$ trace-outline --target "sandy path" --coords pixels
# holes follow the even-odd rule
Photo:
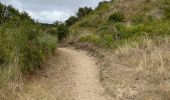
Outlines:
[[[105,96],[104,95],[104,90],[100,84],[99,81],[98,67],[96,66],[95,61],[84,52],[80,51],[73,50],[65,48],[59,48],[55,56],[50,58],[44,66],[45,69],[41,72],[39,72],[38,76],[37,76],[29,82],[27,83],[26,87],[22,92],[22,94],[19,94],[19,99],[17,100],[106,100]]]
[[[79,51],[81,52],[77,52],[69,49],[63,48],[62,48],[58,50],[60,50],[67,54],[68,54],[68,56],[72,61],[72,63],[76,66],[75,69],[75,75],[74,79],[76,83],[76,91],[74,92],[78,93],[75,95],[77,95],[75,99],[78,100],[106,100],[104,96],[103,95],[104,91],[100,84],[99,85],[99,80],[98,69],[93,59],[85,54],[85,52]]]

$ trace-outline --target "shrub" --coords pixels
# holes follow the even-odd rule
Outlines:
[[[72,16],[67,20],[66,21],[66,25],[69,26],[73,25],[77,20],[78,22],[78,18],[74,16]]]
[[[120,12],[116,12],[110,15],[108,20],[110,21],[117,22],[123,22],[125,19],[124,14]]]
[[[78,19],[79,19],[85,16],[90,14],[93,10],[93,9],[89,7],[85,7],[83,8],[79,8],[77,15]]]
[[[0,11],[4,11],[1,9],[6,8],[6,12],[6,13],[1,13],[2,14],[0,19],[1,24],[0,29],[0,85],[1,87],[4,82],[4,84],[10,80],[20,76],[17,75],[21,75],[29,72],[33,72],[37,69],[40,68],[40,65],[44,59],[47,55],[49,53],[53,52],[56,46],[57,42],[57,36],[55,37],[48,34],[46,34],[41,30],[43,30],[41,26],[33,20],[31,19],[27,13],[21,13],[19,12],[11,6],[5,7],[7,6],[0,5]],[[2,16],[6,16],[5,15],[7,12],[9,18],[4,21],[2,21],[3,17]]]
[[[60,42],[62,40],[68,35],[69,31],[68,27],[64,24],[60,24],[57,26],[58,30],[58,38]]]
[[[46,52],[53,52],[57,46],[57,40],[56,36],[55,36],[48,34],[44,34],[43,36],[39,37],[38,38],[38,42],[42,47],[43,45],[43,48],[47,49],[43,51]]]
[[[164,8],[164,12],[165,10],[164,14],[166,19],[170,19],[170,4],[168,7]]]
[[[87,35],[89,36],[84,36],[79,39],[80,42],[87,42],[92,43],[96,45],[99,45],[100,43],[100,37],[96,35]]]
[[[104,11],[109,8],[110,2],[110,1],[101,1],[103,2],[99,2],[99,4],[96,8],[95,11],[103,12]],[[112,1],[113,3],[114,1],[115,0]]]
[[[164,0],[162,1],[164,5],[164,6],[159,7],[163,10],[164,10],[164,15],[166,20],[167,18],[169,21],[170,17],[170,1],[168,0]]]

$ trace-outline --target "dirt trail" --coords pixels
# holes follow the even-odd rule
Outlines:
[[[51,58],[47,61],[48,63],[44,65],[45,69],[41,72],[32,80],[27,84],[26,89],[24,89],[22,94],[19,94],[20,100],[108,100],[104,94],[104,90],[99,82],[99,78],[98,69],[93,58],[88,56],[85,52],[73,50],[65,48],[59,48],[55,56]]]

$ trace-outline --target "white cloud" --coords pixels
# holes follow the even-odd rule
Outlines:
[[[55,19],[62,21],[66,20],[70,15],[70,13],[68,12],[64,12],[54,11],[48,12],[50,11],[44,11],[37,13],[31,12],[33,11],[28,11],[28,12],[32,17],[33,18],[38,20],[39,21],[44,21],[49,23],[53,23],[53,22],[57,20]]]
[[[75,13],[79,7],[90,6],[88,7],[93,7],[93,8],[97,6],[98,2],[102,1],[104,0],[0,0],[0,2],[4,3],[5,4],[12,4],[13,6],[21,11],[25,11],[29,13],[32,18],[37,19],[42,22],[48,23],[52,23],[57,20],[63,21],[65,20]]]

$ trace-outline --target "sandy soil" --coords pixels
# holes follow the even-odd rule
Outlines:
[[[78,51],[66,48],[59,48],[56,52],[55,56],[51,57],[44,66],[44,70],[43,70],[37,75],[32,79],[32,77],[29,82],[27,82],[25,88],[21,91],[23,92],[18,94],[18,100],[107,100],[110,98],[104,95],[104,90],[102,86],[99,81],[99,78],[98,67],[95,63],[95,60],[84,52],[82,51]]]

